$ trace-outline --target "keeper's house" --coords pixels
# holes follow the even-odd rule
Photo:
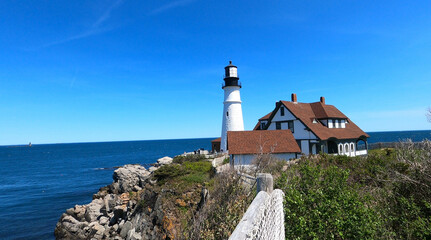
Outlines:
[[[232,165],[250,165],[257,155],[270,154],[275,157],[286,160],[295,159],[301,151],[290,130],[281,130],[277,131],[227,131],[227,145]]]
[[[304,103],[298,102],[296,94],[292,94],[291,101],[281,101],[277,102],[274,110],[260,119],[256,125],[254,130],[259,132],[263,130],[282,130],[289,129],[292,133],[295,140],[303,154],[316,154],[322,152],[332,154],[341,154],[351,156],[355,156],[367,154],[367,139],[369,136],[356,125],[344,114],[332,105],[326,105],[324,97],[321,97],[319,102],[309,103]],[[231,155],[230,140],[228,137],[229,153]]]

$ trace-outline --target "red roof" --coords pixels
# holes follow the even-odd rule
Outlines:
[[[268,120],[270,117],[272,113],[272,110],[271,112],[267,114],[261,118],[260,117],[259,121],[262,120]]]
[[[254,130],[261,130],[260,127],[260,121],[263,120],[268,120],[272,114],[272,112],[271,112],[267,114],[261,118],[259,120],[253,129]]]
[[[271,130],[269,131],[228,131],[227,135],[228,137],[228,148],[229,154],[249,154],[272,153],[297,153],[301,152],[301,151],[292,134],[290,130]]]
[[[369,135],[364,132],[356,125],[346,116],[333,105],[327,105],[321,102],[309,103],[305,103],[285,101],[280,102],[297,118],[317,136],[320,140],[326,140],[330,138],[343,139],[353,139],[363,137],[369,137]],[[336,118],[343,119],[347,119],[348,123],[345,124],[345,128],[329,128],[321,123],[320,122],[314,123],[313,122],[314,119],[327,119],[329,118],[333,119]],[[279,105],[273,112],[275,113],[277,109],[281,106]],[[272,114],[269,120],[272,120],[274,114]]]
[[[221,142],[221,138],[217,138],[211,141],[212,142]]]

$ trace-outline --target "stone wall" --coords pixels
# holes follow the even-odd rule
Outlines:
[[[264,191],[260,191],[255,198],[247,210],[240,222],[235,229],[229,239],[236,240],[250,239],[279,240],[285,239],[284,224],[284,219],[283,204],[284,194],[281,190],[277,189],[269,193]]]

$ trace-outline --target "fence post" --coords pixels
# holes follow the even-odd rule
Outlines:
[[[273,178],[271,174],[267,173],[258,173],[257,176],[257,193],[261,192],[259,191],[264,191],[268,193],[269,194],[271,194],[273,190]]]

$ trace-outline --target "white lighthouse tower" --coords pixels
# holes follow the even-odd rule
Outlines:
[[[227,131],[244,131],[244,127],[242,111],[240,95],[240,91],[241,85],[238,81],[239,79],[237,72],[237,67],[233,65],[231,61],[229,61],[229,65],[225,67],[225,72],[224,83],[222,88],[224,91],[224,103],[222,127],[221,140],[220,150],[226,153],[227,149]]]

